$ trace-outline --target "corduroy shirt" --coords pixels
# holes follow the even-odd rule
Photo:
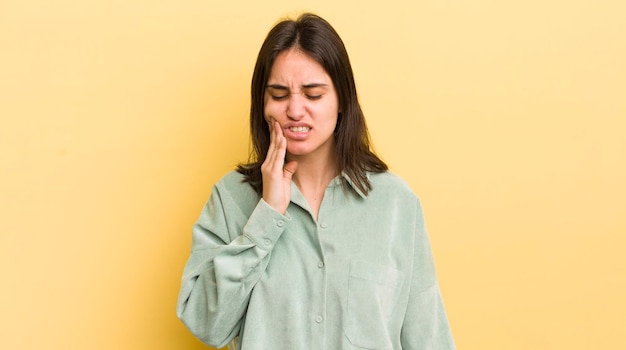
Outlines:
[[[347,176],[335,178],[327,188],[316,221],[306,200],[293,181],[291,201],[284,215],[274,210],[246,183],[242,183],[243,175],[233,171],[222,178],[214,187],[211,195],[193,229],[191,254],[184,270],[176,314],[196,337],[215,348],[230,344],[237,349],[299,350],[370,349],[424,349],[443,350],[455,348],[436,277],[433,259],[419,200],[403,180],[388,172],[368,175],[373,189],[366,196],[353,186]],[[345,189],[342,185],[342,178],[349,184]]]

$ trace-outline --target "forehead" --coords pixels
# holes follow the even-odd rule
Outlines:
[[[319,62],[308,55],[299,50],[293,49],[282,52],[277,56],[272,66],[268,82],[268,84],[279,84],[291,87],[314,84],[332,84],[331,78]]]

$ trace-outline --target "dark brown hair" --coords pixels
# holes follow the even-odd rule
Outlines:
[[[262,45],[258,55],[252,78],[250,120],[252,147],[249,163],[240,164],[237,169],[261,196],[262,184],[261,166],[268,152],[270,141],[269,127],[264,116],[264,96],[266,87],[274,61],[280,53],[292,48],[296,48],[320,63],[331,78],[338,95],[339,112],[336,129],[334,133],[338,171],[346,174],[356,188],[366,195],[371,189],[371,185],[367,177],[366,172],[385,172],[389,167],[372,151],[364,116],[357,97],[356,86],[349,58],[343,42],[337,33],[327,21],[317,15],[306,13],[294,20],[287,19],[280,22],[271,29]]]

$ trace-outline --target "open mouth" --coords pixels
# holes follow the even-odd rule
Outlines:
[[[301,126],[297,126],[295,127],[290,127],[289,130],[293,132],[309,132],[310,130],[310,128],[309,127]]]

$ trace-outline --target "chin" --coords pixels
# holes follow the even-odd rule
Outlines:
[[[288,154],[294,156],[305,156],[311,153],[312,153],[313,150],[308,148],[296,147],[295,147],[292,149],[288,148],[287,151]]]

